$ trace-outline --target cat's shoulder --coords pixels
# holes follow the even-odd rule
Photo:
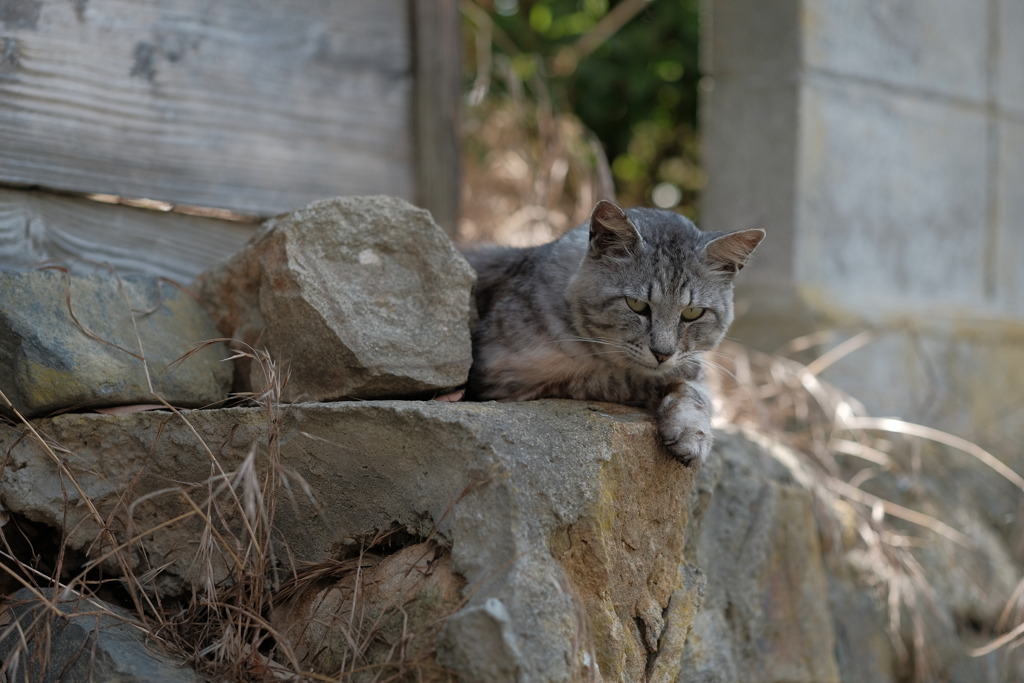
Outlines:
[[[473,244],[459,249],[468,262],[479,274],[490,271],[514,269],[518,264],[529,259],[533,248],[520,248],[489,244]]]
[[[479,275],[492,274],[496,277],[510,277],[527,271],[535,264],[560,258],[573,253],[585,251],[588,243],[588,227],[584,224],[566,233],[554,241],[542,245],[527,247],[514,247],[488,244],[459,247],[462,254]]]

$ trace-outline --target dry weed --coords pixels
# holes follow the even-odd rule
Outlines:
[[[380,603],[373,619],[366,619],[362,597],[368,587],[365,569],[383,556],[378,553],[396,531],[378,534],[364,542],[358,557],[299,567],[287,552],[287,541],[277,536],[273,521],[281,493],[293,498],[293,487],[312,499],[312,494],[302,476],[281,465],[279,438],[286,408],[279,400],[287,378],[264,352],[242,350],[265,371],[266,390],[237,398],[251,401],[263,409],[267,443],[254,444],[234,469],[228,470],[189,423],[187,414],[161,401],[166,409],[188,426],[210,460],[211,475],[198,485],[171,487],[133,499],[127,491],[118,509],[104,517],[92,506],[92,518],[103,530],[90,560],[79,573],[62,582],[64,549],[61,545],[52,573],[39,572],[13,549],[1,527],[0,534],[6,549],[0,567],[47,606],[27,629],[16,623],[0,626],[0,640],[21,627],[19,652],[0,669],[0,675],[17,666],[27,674],[24,656],[46,659],[51,624],[59,613],[56,602],[76,598],[90,602],[93,609],[78,615],[101,613],[116,619],[125,618],[108,610],[96,594],[107,581],[96,579],[103,564],[116,560],[120,575],[117,582],[130,599],[135,626],[164,650],[182,658],[199,671],[218,680],[257,681],[272,679],[301,681],[354,680],[392,681],[398,680],[451,681],[449,672],[435,663],[430,646],[448,612],[412,631],[405,616],[408,604],[398,601]],[[330,580],[356,586],[351,600],[357,620],[344,625],[354,644],[352,655],[340,670],[317,673],[309,667],[310,652],[298,657],[289,638],[276,631],[272,617],[275,606],[285,604],[305,588]],[[136,530],[131,521],[134,508],[145,501],[164,496],[184,498],[190,511],[159,525],[177,524],[194,517],[201,521],[200,541],[193,562],[200,580],[186,600],[165,604],[150,587],[164,566],[139,574],[134,554],[145,555],[144,539],[156,529]],[[26,436],[46,450],[66,478],[90,507],[91,500],[57,454],[65,450],[55,446],[29,421],[19,416]],[[435,561],[448,552],[428,540]],[[124,520],[124,541],[115,535],[115,520]],[[402,627],[394,631],[396,617]]]
[[[53,623],[64,618],[57,604],[76,599],[89,605],[78,617],[95,614],[130,623],[158,648],[181,658],[214,680],[257,681],[269,680],[318,681],[349,679],[355,671],[371,674],[358,680],[449,680],[451,674],[435,663],[429,647],[408,648],[409,642],[430,640],[440,626],[438,618],[423,627],[423,634],[403,627],[398,635],[401,646],[376,663],[370,650],[381,644],[382,624],[405,612],[406,604],[386,604],[376,619],[348,625],[357,646],[353,659],[361,665],[347,671],[316,673],[296,655],[288,640],[275,630],[271,618],[275,605],[285,602],[298,586],[326,578],[355,580],[357,604],[363,581],[363,560],[332,562],[325,575],[324,567],[299,567],[289,553],[287,539],[280,537],[273,522],[282,493],[294,504],[296,492],[316,503],[304,478],[281,463],[280,435],[287,408],[280,400],[288,375],[263,351],[245,347],[233,356],[257,363],[264,373],[263,391],[237,396],[233,399],[260,407],[267,441],[251,444],[246,456],[229,470],[189,422],[188,414],[167,403],[149,387],[154,401],[187,426],[209,459],[210,475],[205,481],[189,486],[174,486],[133,498],[132,490],[143,475],[140,471],[109,514],[101,514],[66,462],[74,454],[48,438],[18,412],[1,391],[0,400],[17,418],[13,426],[22,433],[16,444],[28,438],[47,454],[62,477],[77,493],[100,532],[86,553],[91,559],[76,573],[67,565],[67,546],[59,542],[45,572],[37,568],[41,557],[31,544],[12,542],[7,532],[19,525],[0,526],[0,568],[11,585],[28,588],[43,607],[29,624],[0,620],[0,641],[17,632],[18,648],[0,667],[0,678],[13,682],[45,670]],[[157,529],[191,520],[200,522],[200,539],[192,564],[200,578],[184,601],[178,599],[166,603],[152,586],[165,567],[146,568],[145,538]],[[187,511],[152,528],[135,529],[133,514],[138,505],[165,496],[185,501]],[[110,610],[99,596],[120,598],[133,615],[130,619]],[[359,558],[378,551],[390,533],[369,540]],[[137,333],[138,352],[122,349],[142,363],[149,378],[144,349]],[[179,364],[206,346],[226,340],[210,340],[178,358]],[[118,284],[134,322],[136,314],[118,277]],[[104,577],[104,567],[116,566],[116,579]],[[108,344],[76,320],[83,333]],[[0,461],[0,476],[11,455]],[[434,544],[438,558],[447,552]],[[95,652],[82,652],[78,656],[95,656]],[[33,669],[27,657],[41,665]]]
[[[937,516],[902,506],[863,489],[864,484],[881,475],[902,473],[914,440],[929,440],[967,453],[1024,491],[1024,480],[998,459],[971,442],[931,428],[898,420],[872,418],[858,401],[819,379],[819,374],[835,362],[874,340],[874,333],[864,331],[805,365],[784,354],[806,351],[834,336],[826,333],[796,339],[774,356],[754,351],[728,341],[705,359],[716,400],[718,426],[736,426],[751,438],[767,446],[815,496],[823,546],[835,552],[852,550],[867,579],[875,584],[888,602],[890,637],[901,668],[917,681],[933,680],[938,645],[934,638],[956,631],[947,613],[938,604],[936,592],[913,550],[923,541],[892,523],[892,517],[929,530],[971,552],[976,547],[969,537]],[[1024,625],[988,646],[971,654],[983,654],[1024,635]],[[920,498],[929,510],[942,510],[942,505],[922,494]],[[1015,602],[1024,590],[1024,580],[1011,601]],[[850,549],[850,535],[857,546]]]

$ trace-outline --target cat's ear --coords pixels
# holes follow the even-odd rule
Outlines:
[[[623,210],[613,203],[607,200],[600,200],[594,208],[590,221],[590,247],[591,255],[595,257],[606,256],[625,256],[636,252],[642,242],[642,238]]]
[[[704,250],[705,259],[712,267],[716,271],[732,276],[743,268],[751,254],[765,236],[765,231],[760,229],[749,229],[727,234],[717,238],[708,243]]]

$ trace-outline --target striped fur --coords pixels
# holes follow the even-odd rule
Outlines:
[[[480,320],[473,337],[474,357],[466,397],[476,400],[528,400],[542,398],[566,398],[615,402],[657,409],[661,438],[672,455],[687,465],[703,464],[711,447],[711,403],[704,381],[701,352],[715,348],[733,319],[732,280],[765,233],[756,229],[729,234],[700,232],[689,220],[672,212],[644,209],[623,209],[602,200],[587,223],[549,244],[523,249],[490,247],[465,254],[478,274],[477,301]],[[703,307],[703,315],[690,323],[682,319],[683,311]],[[640,314],[627,303],[627,296],[648,305]]]

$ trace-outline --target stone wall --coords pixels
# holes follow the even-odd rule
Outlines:
[[[703,204],[703,228],[728,231],[760,226],[769,232],[754,266],[743,276],[739,309],[747,308],[731,335],[769,352],[799,334],[834,326],[847,333],[870,326],[881,333],[879,341],[832,366],[823,376],[860,397],[874,414],[897,414],[975,439],[1005,454],[1024,433],[1019,406],[1024,402],[1024,168],[1024,4],[1017,0],[779,0],[708,0],[705,25],[704,151],[709,180]]]

